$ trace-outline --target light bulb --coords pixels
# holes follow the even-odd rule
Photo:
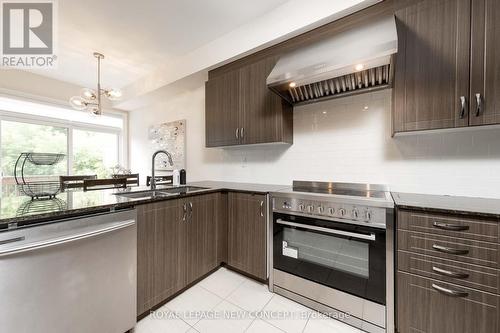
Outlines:
[[[358,64],[355,66],[355,70],[358,71],[360,71],[364,69],[364,65],[362,64]]]
[[[71,106],[75,109],[78,110],[85,110],[87,106],[87,103],[82,97],[78,96],[72,96],[69,101]]]
[[[122,96],[122,92],[120,90],[116,89],[113,89],[106,91],[106,96],[111,100],[117,100],[121,98]]]
[[[294,88],[296,87],[296,82],[290,82],[289,87]]]
[[[89,88],[85,88],[81,90],[81,96],[85,98],[86,99],[91,100],[95,100],[97,97],[96,92],[93,90]]]

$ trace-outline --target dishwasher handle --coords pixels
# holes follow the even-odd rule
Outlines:
[[[67,236],[54,238],[46,240],[22,245],[17,247],[9,248],[4,250],[0,250],[0,257],[5,256],[11,255],[23,252],[32,251],[68,243],[93,237],[101,235],[122,229],[129,227],[135,224],[136,220],[126,220],[121,222],[114,224],[110,226],[103,227],[89,231],[78,233],[72,234]]]

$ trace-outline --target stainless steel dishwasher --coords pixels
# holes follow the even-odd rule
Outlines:
[[[136,319],[136,210],[128,210],[96,215],[0,232],[0,320],[2,332],[79,333],[97,332],[106,333],[122,333],[134,327]]]

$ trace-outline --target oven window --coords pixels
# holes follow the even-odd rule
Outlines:
[[[291,228],[283,228],[282,255],[320,265],[329,268],[342,271],[365,278],[369,278],[369,244],[355,240],[337,237]]]

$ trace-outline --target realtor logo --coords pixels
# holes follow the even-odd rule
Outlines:
[[[1,4],[2,11],[1,15],[2,19],[2,66],[11,67],[20,67],[29,68],[54,67],[54,61],[57,57],[54,54],[55,16],[55,3],[52,1],[43,0],[35,2],[9,0],[3,0]]]

